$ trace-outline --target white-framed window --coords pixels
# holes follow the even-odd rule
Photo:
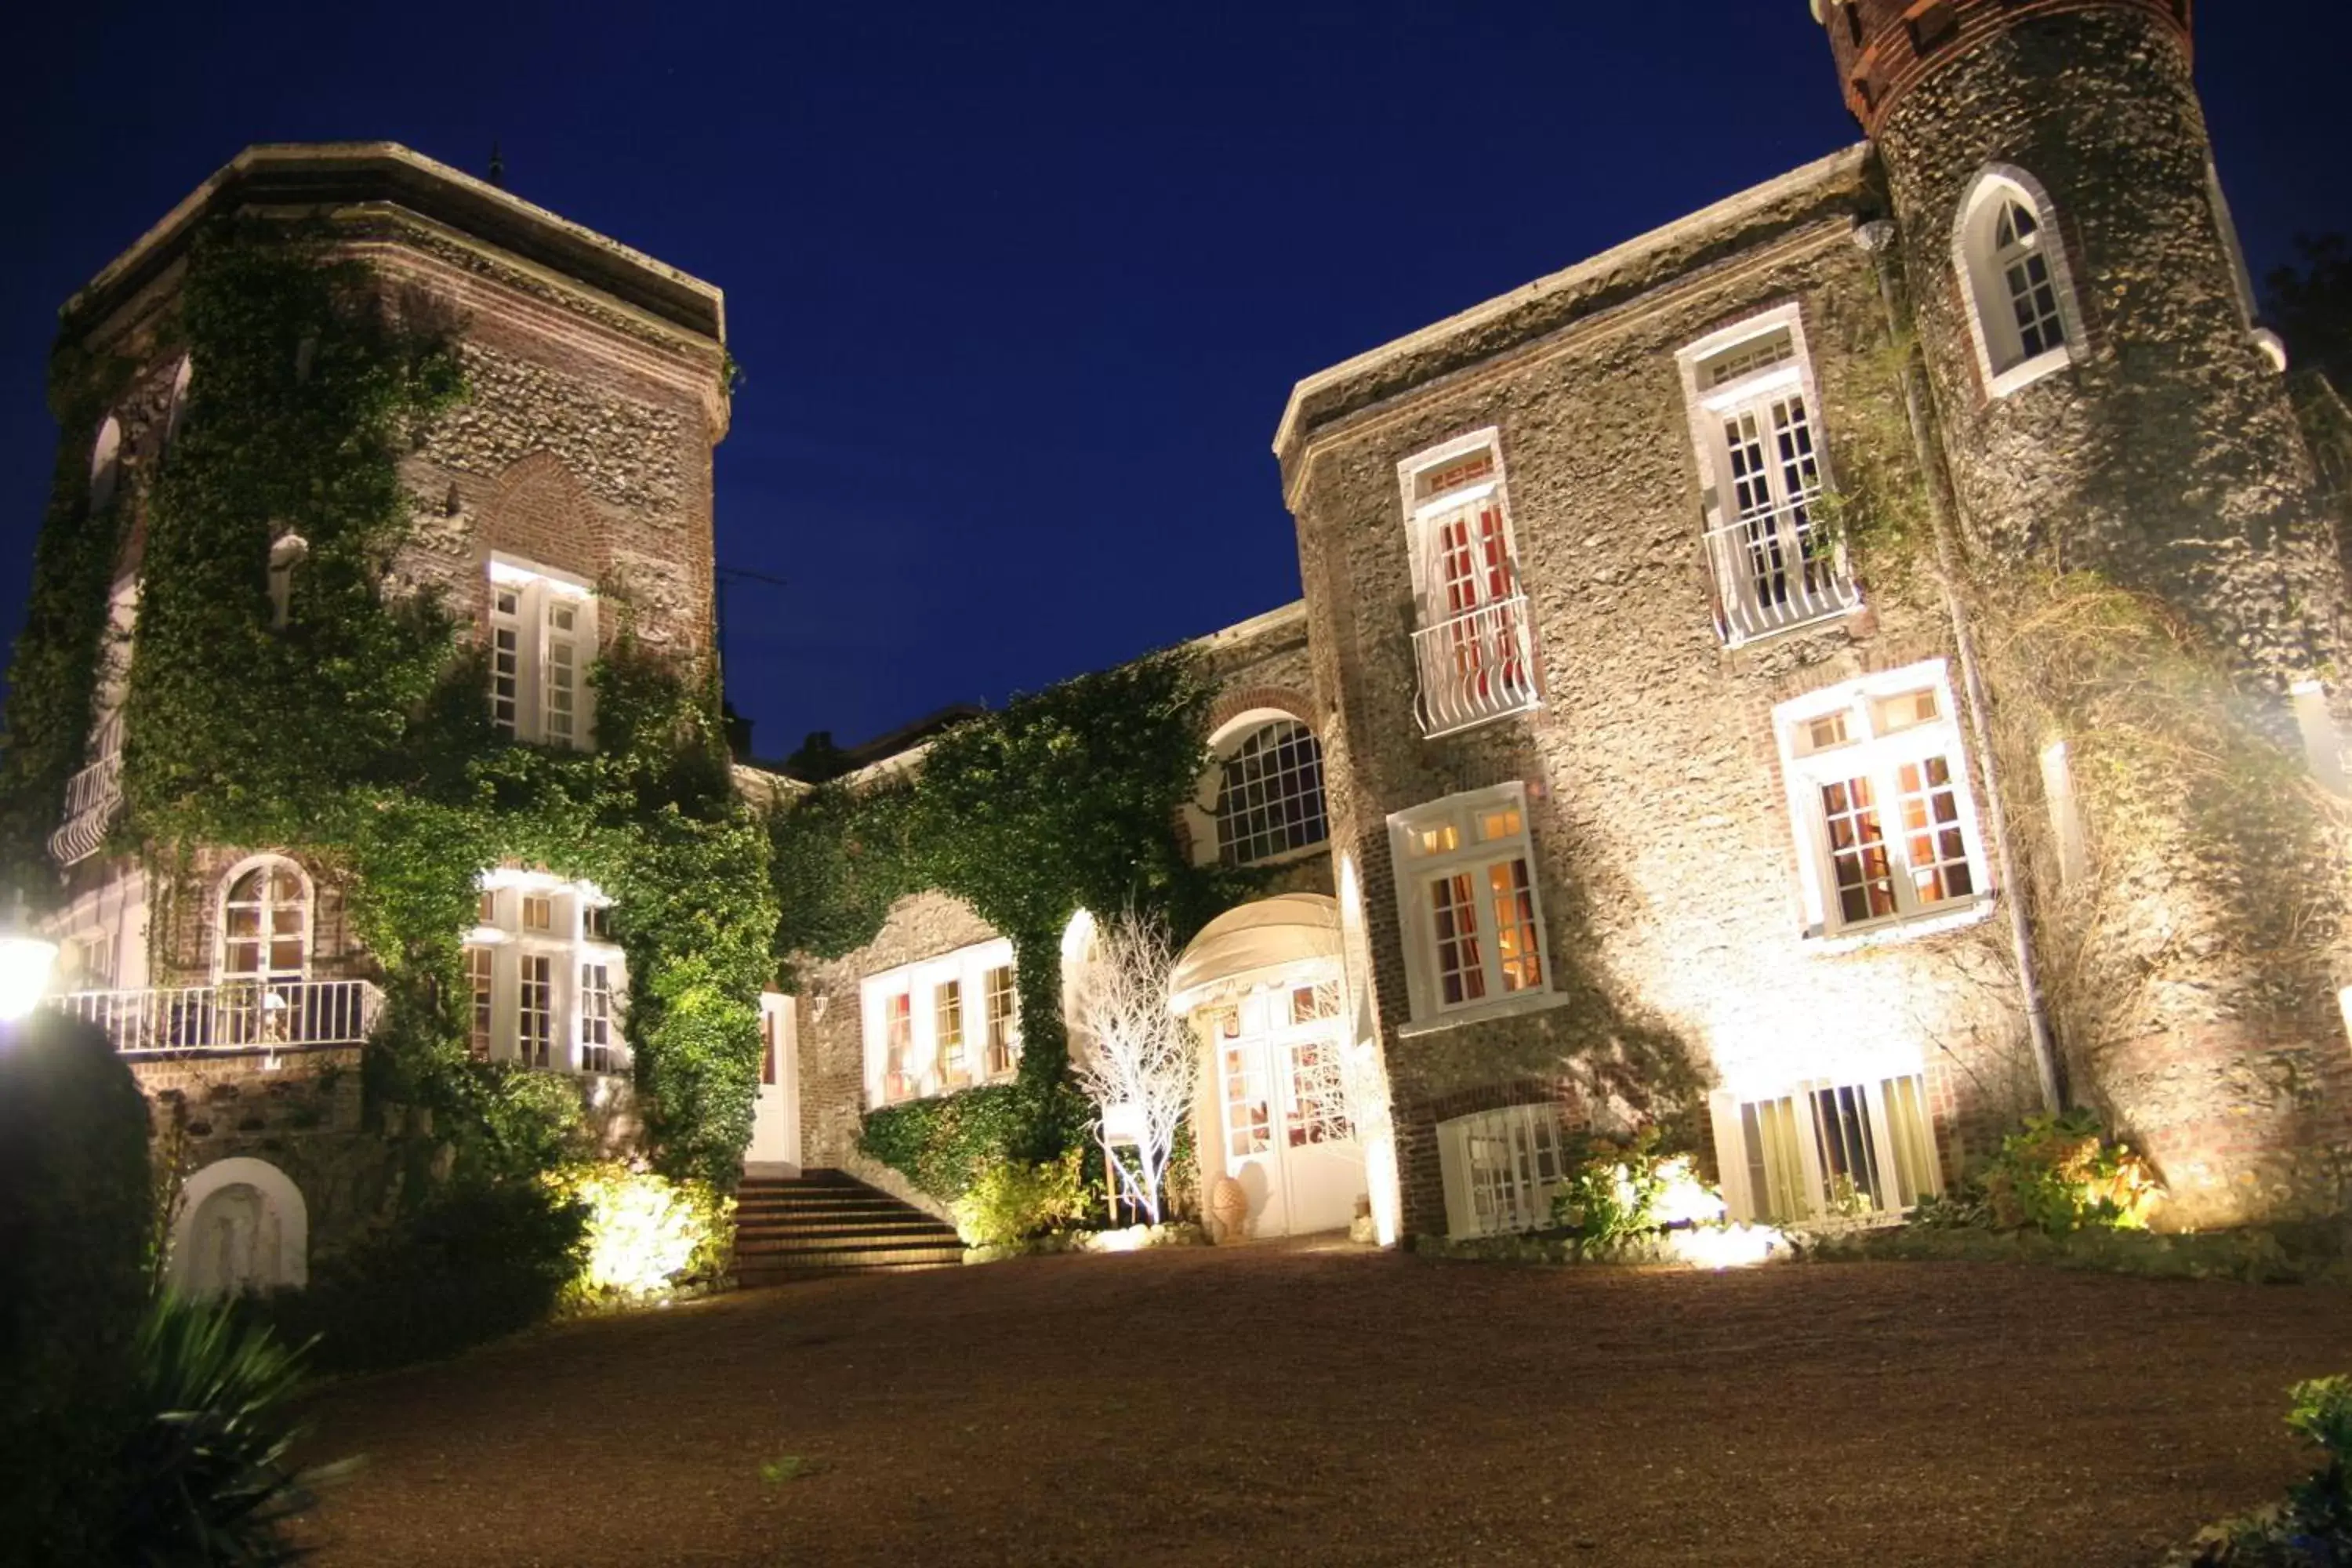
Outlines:
[[[274,541],[268,556],[268,590],[271,606],[271,624],[274,628],[283,628],[289,621],[295,570],[309,556],[308,542],[298,534],[288,533]]]
[[[1389,824],[1413,1017],[1423,1020],[1548,994],[1550,983],[1524,785],[1517,783],[1459,795],[1391,816]]]
[[[1803,883],[1807,936],[1842,936],[1981,909],[1991,891],[1947,664],[1937,659],[1844,683],[1780,705],[1773,712]]]
[[[1979,368],[1989,396],[2004,397],[2070,363],[2083,337],[2079,307],[2053,202],[2039,182],[2021,169],[1999,164],[1979,174],[1961,205],[1955,231],[1954,258]]]
[[[625,1073],[630,1057],[620,1027],[627,979],[623,951],[605,935],[607,899],[593,884],[510,867],[484,873],[477,925],[466,937],[470,1048],[478,1060],[512,1061],[535,1069],[595,1074]]]
[[[1320,744],[1309,728],[1287,714],[1249,717],[1211,741],[1218,759],[1212,774],[1213,789],[1199,819],[1213,837],[1213,858],[1229,867],[1265,864],[1324,845],[1328,836]]]
[[[293,860],[272,856],[239,863],[223,879],[215,973],[222,984],[264,984],[303,981],[310,969],[312,899],[310,879]]]
[[[1848,574],[1841,543],[1824,511],[1830,475],[1817,422],[1819,405],[1800,308],[1790,304],[1692,343],[1676,355],[1702,477],[1706,552],[1715,586],[1719,632],[1730,646],[1850,613],[1862,604]]]
[[[1552,1197],[1568,1174],[1561,1121],[1556,1104],[1518,1104],[1439,1122],[1436,1131],[1450,1238],[1462,1239],[1541,1228],[1550,1225]]]
[[[593,704],[587,672],[598,651],[596,598],[586,584],[565,574],[495,555],[489,564],[490,701],[493,725],[502,736],[529,742],[583,749],[593,744]]]
[[[1923,1076],[1915,1069],[1859,1077],[1851,1081],[1807,1080],[1753,1096],[1718,1090],[1709,1103],[1727,1205],[1736,1220],[1780,1224],[1903,1213],[1941,1188],[1941,1173]]]
[[[1541,697],[1527,600],[1520,585],[1499,430],[1489,426],[1419,453],[1399,463],[1399,474],[1417,609],[1414,644],[1419,686],[1415,715],[1425,736],[1433,739],[1540,706]]]
[[[1018,1069],[1019,1040],[1011,942],[1002,938],[864,978],[861,984],[867,1104],[878,1107],[953,1091],[978,1082],[1003,1080]],[[972,1028],[976,1010],[979,1028],[976,1039]]]
[[[100,426],[93,446],[90,466],[87,510],[93,515],[102,513],[113,504],[119,484],[121,430],[119,418],[110,414]]]

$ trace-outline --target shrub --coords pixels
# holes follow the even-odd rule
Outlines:
[[[924,1192],[950,1203],[967,1194],[985,1170],[1029,1152],[1037,1121],[1033,1092],[1021,1083],[989,1086],[872,1111],[865,1120],[860,1140],[860,1151],[905,1175]]]
[[[79,1517],[69,1501],[104,1465],[110,1433],[100,1415],[119,1406],[129,1352],[145,1307],[152,1193],[147,1150],[148,1110],[130,1073],[99,1030],[45,1012],[6,1030],[0,1041],[0,1518],[18,1542],[57,1541],[56,1561],[77,1558],[76,1531],[103,1516]]]
[[[2286,1501],[2206,1530],[2186,1550],[2167,1559],[2169,1568],[2336,1568],[2352,1561],[2352,1483],[2347,1483],[2346,1462],[2352,1454],[2352,1378],[2337,1375],[2297,1384],[2290,1388],[2289,1427],[2319,1450],[2323,1462],[2309,1478],[2291,1488]]]
[[[675,1183],[656,1173],[612,1162],[556,1172],[546,1178],[547,1187],[562,1204],[582,1205],[586,1210],[583,1264],[563,1291],[564,1303],[576,1309],[634,1304],[667,1298],[686,1284],[713,1280],[724,1272],[731,1253],[731,1201],[696,1179]]]
[[[280,1292],[267,1304],[268,1315],[293,1342],[317,1337],[313,1359],[323,1371],[373,1370],[437,1357],[526,1328],[549,1317],[582,1269],[589,1210],[537,1183],[465,1183],[441,1189],[387,1234],[316,1267],[308,1290]]]
[[[1087,1205],[1080,1171],[1080,1151],[1074,1150],[1057,1160],[1035,1164],[1007,1159],[987,1166],[951,1206],[959,1232],[967,1247],[1003,1246],[1068,1225],[1082,1217]]]
[[[2106,1138],[2095,1113],[2077,1109],[2060,1115],[2029,1117],[2021,1130],[2008,1135],[1979,1179],[1993,1225],[2003,1229],[2032,1228],[2055,1236],[2084,1228],[2142,1229],[2162,1190],[2151,1166],[2126,1145]]]
[[[125,1407],[124,1436],[112,1473],[113,1551],[108,1561],[147,1563],[263,1564],[289,1563],[299,1555],[283,1538],[278,1526],[303,1500],[286,1457],[298,1434],[290,1411],[290,1395],[301,1374],[301,1358],[230,1304],[189,1301],[166,1296],[156,1301],[140,1328],[131,1360],[133,1384]]]
[[[1553,1199],[1555,1223],[1576,1231],[1586,1244],[1610,1243],[1681,1224],[1720,1222],[1726,1213],[1720,1197],[1698,1180],[1690,1156],[1660,1153],[1660,1136],[1653,1128],[1626,1142],[1591,1136],[1575,1142],[1569,1152],[1570,1172]]]

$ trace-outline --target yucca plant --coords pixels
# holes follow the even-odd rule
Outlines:
[[[261,1565],[291,1563],[300,1554],[283,1537],[282,1523],[306,1500],[287,1458],[299,1431],[291,1415],[290,1397],[300,1375],[301,1356],[229,1302],[192,1301],[166,1295],[154,1301],[135,1339],[126,1432],[119,1467],[118,1561],[145,1565]]]

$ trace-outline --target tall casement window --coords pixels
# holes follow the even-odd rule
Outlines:
[[[630,1061],[620,1026],[625,986],[623,951],[610,940],[605,896],[591,883],[564,880],[546,873],[507,868],[485,874],[477,926],[467,936],[466,961],[470,994],[470,1047],[478,1059],[512,1061],[535,1069],[595,1074],[625,1073]]]
[[[1832,688],[1780,706],[1774,712],[1803,882],[1808,936],[1838,936],[1980,910],[1990,891],[1945,661],[1934,660]]]
[[[1711,1097],[1710,1109],[1727,1202],[1735,1219],[1778,1224],[1904,1212],[1942,1186],[1924,1078],[1914,1068],[1844,1081],[1812,1079],[1752,1097],[1722,1091]]]
[[[1798,310],[1791,305],[1694,343],[1678,356],[1704,489],[1706,552],[1715,586],[1718,629],[1730,646],[1846,614],[1861,604],[1847,572],[1842,548],[1822,508],[1829,478],[1816,417],[1819,405]]]
[[[2081,338],[2079,310],[2051,200],[2037,180],[2021,170],[2003,165],[1985,170],[1973,183],[1958,216],[1953,255],[1980,370],[1989,396],[2004,397],[2071,363]]]
[[[593,742],[588,671],[597,651],[595,597],[584,584],[563,574],[496,557],[489,565],[491,711],[494,727],[507,738],[551,746],[586,748]]]
[[[1540,706],[1540,689],[1526,597],[1520,589],[1499,433],[1488,427],[1405,459],[1399,468],[1418,613],[1414,644],[1418,679],[1416,716],[1425,737],[1437,738]]]
[[[1221,755],[1213,812],[1218,858],[1225,865],[1256,865],[1324,844],[1328,837],[1320,746],[1311,730],[1287,717],[1247,724],[1212,746]]]
[[[1392,816],[1389,822],[1413,1018],[1420,1021],[1549,995],[1549,976],[1523,784],[1516,783],[1451,797]]]
[[[1559,1108],[1550,1104],[1521,1104],[1458,1118],[1438,1124],[1437,1138],[1450,1237],[1460,1239],[1539,1228],[1551,1224],[1551,1199],[1568,1173]]]
[[[216,973],[223,984],[298,982],[308,976],[311,905],[309,878],[290,859],[269,858],[236,869],[224,883]]]
[[[1011,943],[1002,939],[973,945],[915,964],[865,977],[861,983],[867,1101],[874,1106],[898,1103],[1010,1078],[1018,1069],[1019,1044]]]

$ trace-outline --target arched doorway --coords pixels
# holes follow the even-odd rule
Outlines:
[[[1256,1237],[1314,1233],[1348,1227],[1366,1190],[1364,1154],[1350,1111],[1343,1054],[1347,1022],[1340,989],[1340,935],[1337,902],[1320,895],[1293,893],[1244,906],[1213,921],[1188,946],[1174,970],[1171,1005],[1192,1020],[1203,1054],[1201,1095],[1194,1117],[1204,1186],[1230,1178],[1247,1199],[1244,1234]]]

